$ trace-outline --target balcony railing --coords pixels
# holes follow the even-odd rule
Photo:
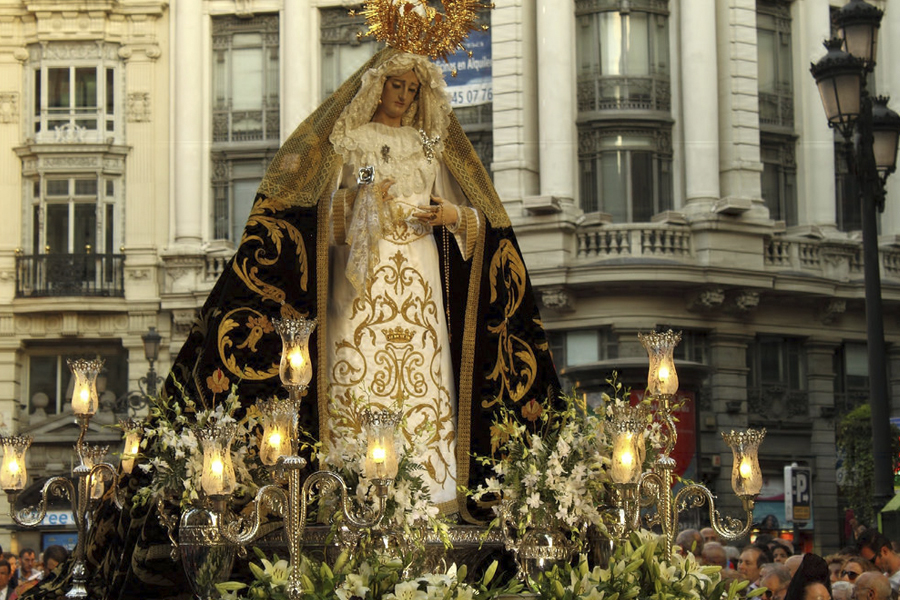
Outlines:
[[[691,243],[692,239],[690,229],[686,226],[659,224],[637,223],[583,228],[578,234],[578,258],[583,259],[606,259],[626,257],[635,258],[658,258],[682,260],[689,259],[692,255]]]
[[[124,255],[104,254],[47,254],[45,255],[21,255],[16,257],[16,297],[52,297],[69,296],[124,297]]]
[[[668,112],[671,108],[671,91],[668,77],[660,75],[642,76],[617,76],[585,75],[579,75],[577,87],[577,97],[578,109],[580,113],[609,110],[638,110]]]

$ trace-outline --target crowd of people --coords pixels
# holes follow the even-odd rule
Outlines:
[[[692,552],[702,564],[722,566],[722,578],[749,581],[746,591],[765,587],[764,600],[898,600],[900,596],[900,554],[891,541],[876,529],[865,530],[858,537],[855,545],[844,548],[841,552],[823,557],[812,553],[795,554],[792,542],[766,535],[757,536],[754,542],[742,548],[722,544],[713,528],[686,529],[677,536],[676,543],[682,553]]]
[[[21,596],[28,590],[40,583],[43,578],[68,559],[68,551],[64,546],[52,545],[44,549],[39,557],[32,548],[24,548],[17,554],[0,550],[0,600],[15,600]]]

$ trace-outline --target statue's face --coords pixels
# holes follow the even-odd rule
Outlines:
[[[388,77],[385,81],[380,102],[377,109],[373,120],[392,125],[399,125],[402,117],[416,97],[420,86],[418,76],[411,70],[405,73]]]

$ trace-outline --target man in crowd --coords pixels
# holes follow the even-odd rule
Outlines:
[[[866,571],[857,578],[855,585],[855,591],[854,596],[855,600],[890,600],[892,593],[891,581],[884,575],[873,571]]]
[[[900,591],[900,556],[894,550],[890,540],[876,529],[868,529],[857,538],[857,547],[859,555],[873,562],[877,568],[889,577],[890,585],[895,595]]]
[[[35,551],[30,548],[23,548],[19,557],[19,567],[17,575],[17,578],[20,583],[34,578],[36,574],[39,576],[39,572],[35,568]]]
[[[700,556],[704,545],[704,541],[699,531],[695,529],[690,528],[684,530],[679,533],[674,544],[680,547],[682,556],[690,552],[696,556]]]
[[[4,559],[0,558],[0,600],[9,600],[10,597],[15,589],[15,587],[10,584],[10,580],[12,573],[10,563]]]
[[[764,564],[774,562],[766,546],[748,545],[741,554],[737,569],[743,579],[750,581],[749,591],[760,587],[760,569]]]
[[[789,570],[781,564],[775,563],[770,563],[763,566],[761,570],[760,580],[763,587],[767,588],[765,595],[766,600],[784,600],[787,589],[791,579],[791,574]]]
[[[711,542],[721,542],[718,535],[713,528],[709,527],[705,527],[700,530],[700,533],[703,539],[704,543]]]
[[[703,565],[718,566],[726,569],[728,565],[727,556],[724,548],[720,543],[713,541],[704,543],[700,561]]]

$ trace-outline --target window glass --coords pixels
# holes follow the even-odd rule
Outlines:
[[[58,356],[31,356],[29,362],[29,413],[33,414],[36,410],[42,410],[47,414],[57,414],[59,402]]]
[[[599,360],[598,349],[599,351],[598,332],[595,330],[573,330],[566,333],[566,364],[572,366],[593,363]]]
[[[65,253],[69,252],[68,242],[69,238],[69,208],[68,204],[50,204],[46,206],[46,248],[49,253]]]
[[[259,92],[265,89],[263,75],[262,47],[237,49],[232,52],[233,68],[233,84],[232,105],[235,110],[260,110],[263,99]],[[239,36],[235,35],[235,44]]]
[[[610,214],[615,222],[629,222],[626,181],[627,177],[626,152],[604,152],[601,157],[602,211]]]
[[[98,191],[98,186],[97,179],[75,179],[75,195],[82,196],[87,195],[96,196]]]
[[[95,67],[89,68],[75,68],[75,80],[76,84],[75,89],[75,106],[78,108],[95,108],[98,106],[97,99],[97,71]]]
[[[627,63],[626,74],[631,75],[648,75],[650,71],[649,15],[646,13],[632,12],[622,21],[625,32],[624,38],[627,44],[624,51]]]
[[[605,12],[599,14],[600,60],[602,75],[621,75],[623,70],[622,54],[623,50],[622,37],[622,15],[618,12]]]
[[[653,162],[651,153],[646,152],[631,152],[631,173],[633,208],[633,220],[637,222],[649,222],[653,214],[655,214],[653,189],[654,185]]]
[[[66,108],[70,106],[70,101],[69,80],[70,70],[67,68],[51,68],[47,69],[48,85],[48,108]]]
[[[47,196],[68,196],[69,192],[69,179],[63,180],[47,180],[46,184]]]
[[[241,238],[246,221],[250,213],[257,189],[261,181],[261,177],[256,179],[243,179],[234,181],[234,212],[232,238],[236,245]]]
[[[76,203],[74,209],[75,220],[74,223],[74,247],[72,251],[77,254],[84,253],[91,253],[97,250],[96,239],[97,226],[96,211],[96,205],[92,203]]]

